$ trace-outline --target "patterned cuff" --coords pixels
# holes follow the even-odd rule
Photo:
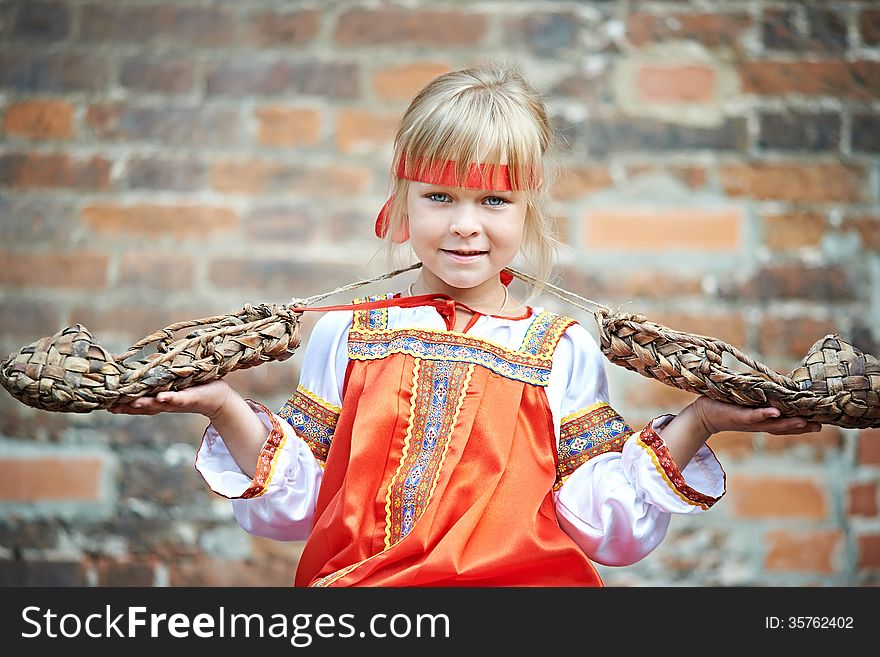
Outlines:
[[[264,413],[269,420],[271,430],[258,456],[256,470],[251,485],[241,494],[240,498],[245,499],[257,497],[264,493],[272,479],[279,454],[286,440],[284,430],[277,418],[263,405],[251,399],[245,399],[254,411]]]
[[[686,483],[684,476],[672,458],[665,442],[654,428],[655,421],[662,421],[661,428],[668,422],[671,416],[664,416],[649,423],[639,434],[638,442],[649,454],[657,470],[666,482],[679,498],[688,504],[706,509],[714,505],[720,498],[701,493]]]

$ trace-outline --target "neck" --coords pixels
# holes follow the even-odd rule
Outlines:
[[[487,315],[510,314],[511,309],[518,307],[518,303],[511,299],[506,289],[501,283],[498,277],[494,277],[474,287],[468,288],[458,288],[449,285],[429,271],[423,269],[419,277],[410,287],[410,293],[414,295],[431,294],[445,294],[461,304],[473,310]]]

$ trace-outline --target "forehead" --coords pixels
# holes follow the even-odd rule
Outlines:
[[[441,189],[446,190],[453,190],[457,193],[464,195],[482,195],[488,193],[511,196],[521,194],[521,191],[500,189],[465,187],[450,184],[426,182],[411,180],[409,183],[409,189],[417,193],[433,190]]]

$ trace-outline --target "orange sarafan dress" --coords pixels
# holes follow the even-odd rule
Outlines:
[[[708,508],[723,491],[723,472],[706,447],[695,459],[697,482],[715,492],[707,496],[688,485],[650,424],[639,436],[607,403],[607,385],[594,340],[581,328],[577,336],[591,356],[580,358],[571,337],[575,320],[535,308],[518,318],[476,316],[466,331],[453,331],[434,307],[364,308],[321,319],[309,340],[299,387],[276,416],[256,404],[252,405],[271,428],[254,480],[247,480],[230,461],[221,439],[209,426],[196,465],[216,492],[232,497],[239,523],[253,533],[289,540],[307,538],[294,580],[297,586],[593,586],[603,584],[587,552],[593,552],[606,563],[635,561],[654,548],[664,537],[670,513],[687,513]],[[627,463],[622,454],[630,439],[639,441]],[[566,340],[563,366],[556,357],[562,340]],[[373,302],[393,296],[384,295],[360,301]]]

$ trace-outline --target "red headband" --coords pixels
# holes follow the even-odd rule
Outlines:
[[[396,169],[396,175],[401,178],[448,187],[463,187],[471,189],[479,189],[503,191],[513,191],[508,165],[494,164],[472,163],[468,165],[463,182],[457,172],[458,163],[454,161],[439,162],[426,166],[417,165],[414,171],[407,172],[405,158],[401,156]],[[379,213],[375,226],[376,237],[384,238],[387,232],[388,222],[388,216],[394,197],[393,193]]]
[[[508,166],[499,164],[472,163],[468,165],[463,182],[457,173],[458,163],[454,161],[439,162],[426,166],[416,166],[414,171],[407,173],[405,158],[401,155],[396,170],[397,177],[447,187],[463,187],[471,189],[481,189],[499,191],[513,191]],[[395,197],[393,193],[378,214],[375,226],[376,237],[383,238],[387,235],[390,209]],[[512,277],[508,272],[502,271],[500,275],[501,281],[505,286],[510,284]],[[405,237],[394,241],[406,241]]]

